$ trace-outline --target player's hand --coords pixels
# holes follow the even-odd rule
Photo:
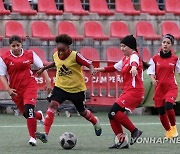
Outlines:
[[[159,80],[153,79],[152,78],[152,83],[155,87],[157,85],[158,81]]]
[[[37,76],[40,76],[44,70],[43,66],[42,68],[39,69],[36,73]]]
[[[94,66],[92,65],[91,64],[89,68],[90,70],[91,78],[94,74]]]
[[[130,71],[130,72],[132,75],[132,77],[135,77],[138,73],[137,68],[134,66],[133,65]]]
[[[14,89],[9,88],[7,91],[11,97],[14,97],[18,95],[16,92],[16,90]]]
[[[99,71],[100,73],[100,68],[94,68],[94,72],[93,73],[94,75],[98,73]]]

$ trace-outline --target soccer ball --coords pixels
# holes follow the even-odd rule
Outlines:
[[[77,139],[75,135],[73,133],[69,132],[67,132],[63,133],[60,137],[60,142],[59,142],[62,148],[67,149],[71,149],[76,145]]]

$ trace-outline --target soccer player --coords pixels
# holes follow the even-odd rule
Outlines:
[[[29,143],[31,145],[35,147],[37,143],[35,135],[37,125],[37,121],[35,120],[41,120],[42,123],[44,117],[43,116],[42,112],[36,112],[34,109],[36,105],[37,91],[37,83],[34,76],[32,74],[31,68],[31,64],[35,64],[35,65],[40,68],[44,66],[41,60],[37,55],[35,52],[28,50],[23,50],[22,45],[22,41],[20,37],[16,35],[14,35],[10,37],[9,41],[10,47],[10,51],[7,52],[0,57],[0,79],[5,88],[5,89],[9,94],[19,110],[27,120],[27,126],[29,133],[30,138]],[[51,81],[47,73],[47,71],[46,70],[43,74],[43,75],[46,81],[46,85],[49,92],[51,89]]]
[[[116,136],[119,140],[119,142],[108,148],[112,149],[116,148],[118,149],[125,148],[129,148],[129,144],[127,142],[123,133],[123,131],[122,126],[129,130],[131,133],[131,141],[130,143],[131,145],[135,143],[137,139],[142,133],[143,132],[134,126],[134,125],[128,117],[128,116],[123,112],[128,111],[132,112],[142,101],[144,96],[144,87],[142,79],[143,67],[143,63],[137,51],[137,46],[136,39],[132,36],[134,35],[129,35],[125,37],[124,37],[121,41],[120,47],[124,54],[124,57],[119,62],[112,66],[110,66],[99,68],[95,68],[95,73],[98,72],[112,72],[117,71],[121,72],[121,74],[123,78],[123,90],[121,94],[117,100],[115,102],[111,108],[111,109],[108,115],[109,117],[111,127]]]
[[[95,130],[96,136],[100,136],[102,131],[101,127],[98,121],[98,118],[93,115],[91,111],[86,109],[84,105],[85,95],[86,86],[85,83],[82,70],[82,66],[86,66],[90,69],[91,73],[95,70],[92,64],[92,61],[90,61],[85,58],[79,53],[75,51],[71,51],[70,48],[71,43],[72,45],[72,38],[69,36],[65,34],[61,34],[55,38],[55,42],[57,43],[57,51],[53,54],[53,58],[54,62],[49,65],[42,68],[36,73],[40,75],[43,71],[52,67],[56,67],[56,80],[54,88],[50,97],[50,101],[51,101],[47,111],[44,123],[44,132],[42,133],[38,132],[36,133],[36,137],[42,141],[43,143],[47,143],[47,138],[52,124],[54,119],[54,115],[56,111],[60,104],[64,102],[66,100],[70,100],[75,106],[80,115],[84,117],[86,119],[93,124]]]
[[[176,126],[176,120],[175,113],[173,107],[174,104],[178,93],[178,88],[177,83],[175,77],[175,69],[179,74],[180,72],[180,63],[179,59],[171,50],[172,46],[174,43],[174,39],[173,35],[169,34],[167,34],[162,38],[161,50],[160,52],[153,56],[149,63],[151,65],[150,66],[147,71],[147,75],[148,73],[151,77],[152,83],[155,87],[154,96],[153,101],[154,99],[154,104],[157,109],[159,113],[160,120],[163,126],[166,131],[165,136],[168,140],[168,138],[177,137],[178,135],[177,129]]]

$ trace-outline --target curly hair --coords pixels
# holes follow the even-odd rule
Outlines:
[[[57,43],[63,43],[69,45],[73,44],[72,43],[72,38],[66,34],[63,34],[56,36],[55,41]]]
[[[22,43],[22,40],[20,36],[16,35],[12,35],[9,39],[9,44],[12,44],[13,41],[18,41],[16,42]]]

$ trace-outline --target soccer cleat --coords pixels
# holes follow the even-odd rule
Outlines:
[[[48,135],[47,137],[46,133],[42,132],[43,133],[37,132],[35,134],[36,138],[40,140],[44,143],[47,143],[48,141]]]
[[[176,125],[175,126],[171,126],[171,131],[172,137],[177,137],[178,135],[178,133]]]
[[[44,125],[44,119],[45,121],[43,114],[41,110],[38,110],[40,111],[36,111],[41,114],[42,118],[41,120],[38,120],[39,123],[43,125]]]
[[[133,145],[136,141],[142,134],[142,131],[136,128],[134,132],[131,133],[131,140],[130,145]]]
[[[102,129],[99,122],[97,117],[96,116],[97,122],[94,126],[95,134],[98,136],[100,136],[102,132]]]
[[[168,139],[173,138],[172,132],[171,129],[170,130],[165,132],[165,139]]]
[[[109,147],[109,149],[128,149],[129,147],[129,145],[127,141],[125,140],[124,142],[120,142],[116,144],[114,144],[114,145]]]
[[[31,137],[30,138],[30,139],[28,143],[32,146],[36,146],[37,144],[37,142],[35,138]]]

